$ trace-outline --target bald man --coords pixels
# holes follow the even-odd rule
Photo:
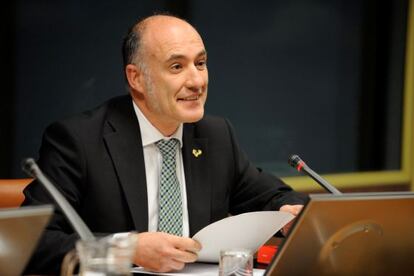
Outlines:
[[[301,209],[305,199],[277,178],[254,167],[239,147],[230,123],[225,119],[204,115],[208,84],[207,53],[202,39],[196,30],[185,21],[172,16],[156,15],[141,20],[130,29],[123,42],[123,56],[126,80],[129,88],[129,95],[113,98],[95,109],[53,124],[46,129],[40,151],[39,165],[49,177],[59,188],[92,230],[97,233],[110,233],[130,231],[138,231],[134,263],[153,271],[162,272],[182,269],[186,263],[196,261],[198,252],[202,246],[190,237],[207,225],[231,214],[263,210],[283,210],[297,215]],[[57,210],[26,270],[27,273],[48,274],[57,272],[64,255],[73,248],[78,237],[68,223],[61,211]],[[176,140],[173,154],[175,158],[173,187],[178,204],[175,209],[178,219],[172,226],[177,232],[161,227],[163,216],[161,202],[162,192],[163,154],[158,143]],[[43,204],[53,202],[35,180],[24,192],[26,197],[24,205]]]

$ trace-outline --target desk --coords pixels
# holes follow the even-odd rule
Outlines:
[[[177,276],[217,276],[218,274],[218,264],[192,263],[194,264],[187,264],[185,268],[182,271],[170,273],[156,273],[148,272],[138,267],[133,269],[133,274],[138,276],[139,275],[154,275]],[[255,267],[254,272],[254,276],[262,276],[266,270],[262,269],[256,269]]]

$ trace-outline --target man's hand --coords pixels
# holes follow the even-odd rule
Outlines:
[[[197,252],[201,250],[201,245],[193,239],[180,237],[160,232],[145,232],[137,234],[137,241],[136,250],[133,262],[137,265],[141,266],[148,270],[158,272],[168,272],[174,270],[180,270],[184,268],[185,263],[195,262],[197,258]]]
[[[297,216],[299,214],[303,207],[303,205],[283,205],[280,209],[280,211],[282,211],[290,213],[295,216]]]
[[[295,216],[297,216],[299,214],[303,207],[303,205],[284,205],[278,210],[283,211],[293,214]],[[281,233],[286,236],[293,224],[294,220],[292,220],[281,229]]]

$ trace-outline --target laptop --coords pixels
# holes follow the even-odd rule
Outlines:
[[[334,195],[312,195],[310,200],[298,218],[291,232],[266,270],[265,275],[269,276],[312,275],[414,275],[414,193],[408,192],[392,193],[369,193]]]
[[[36,245],[41,235],[53,212],[53,208],[52,205],[42,205],[42,206],[14,208],[12,209],[0,209],[0,275],[7,276],[21,275],[26,265],[29,260]]]

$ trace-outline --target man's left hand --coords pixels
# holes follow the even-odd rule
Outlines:
[[[290,213],[295,216],[297,216],[299,214],[303,207],[303,205],[283,205],[280,209],[280,211],[282,211]]]
[[[303,208],[303,205],[284,205],[278,210],[290,213],[295,216],[296,216],[300,213]],[[287,224],[281,229],[282,234],[286,236],[293,224],[294,220],[294,219]]]

